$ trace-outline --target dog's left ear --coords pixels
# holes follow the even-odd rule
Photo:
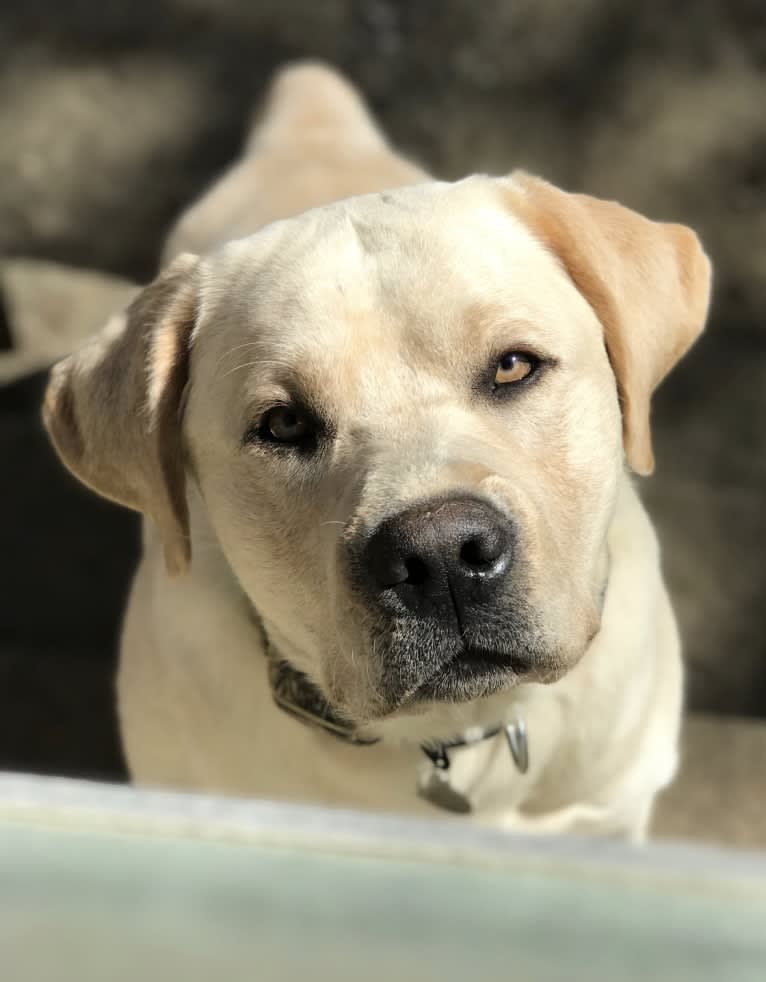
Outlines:
[[[561,262],[576,287],[589,303],[603,326],[606,345],[617,383],[623,418],[623,436],[627,461],[634,471],[645,476],[653,471],[654,463],[650,432],[650,402],[653,391],[700,334],[704,326],[710,299],[711,265],[694,232],[683,225],[655,223],[618,204],[560,190],[542,180],[517,172],[508,183],[511,209]]]
[[[101,495],[150,516],[161,533],[168,572],[175,575],[184,572],[190,561],[189,519],[185,490],[185,460],[181,437],[181,418],[184,391],[188,380],[191,340],[197,312],[197,256],[182,255],[151,284],[139,293],[124,313],[115,317],[87,345],[52,368],[43,411],[44,424],[62,461],[81,481]]]

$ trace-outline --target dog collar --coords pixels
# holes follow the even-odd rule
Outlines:
[[[368,746],[380,742],[379,738],[362,737],[351,722],[337,713],[315,684],[310,680],[306,674],[296,669],[288,662],[269,652],[269,679],[275,703],[283,710],[307,725],[316,727],[347,743],[358,746]]]
[[[513,761],[519,773],[526,773],[529,766],[529,753],[526,726],[522,719],[517,718],[513,722],[486,727],[472,727],[459,736],[446,740],[424,742],[419,747],[433,767],[421,776],[417,792],[433,804],[452,812],[465,813],[472,811],[469,799],[451,786],[448,775],[450,767],[450,751],[473,746],[504,734]],[[362,736],[352,722],[338,713],[307,675],[269,651],[268,656],[268,674],[274,700],[278,707],[304,724],[315,727],[346,743],[357,746],[370,746],[380,742],[380,738]]]

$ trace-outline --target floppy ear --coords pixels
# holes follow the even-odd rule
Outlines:
[[[86,346],[52,368],[43,410],[44,423],[63,462],[80,480],[101,495],[148,515],[155,522],[162,536],[167,569],[173,575],[186,570],[191,554],[185,484],[185,463],[180,434],[182,395],[187,381],[190,344],[197,309],[197,257],[183,254],[150,285],[140,292],[125,312],[112,319]]]
[[[708,311],[712,269],[695,233],[681,225],[655,223],[620,205],[579,194],[568,194],[541,180],[522,173],[514,173],[511,184],[511,206],[533,233],[559,258],[575,286],[588,301],[603,326],[606,347],[616,379],[622,409],[624,446],[628,463],[637,474],[651,474],[654,464],[649,424],[651,395],[656,387],[701,333]]]

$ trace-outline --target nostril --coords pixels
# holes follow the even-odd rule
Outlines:
[[[503,544],[500,534],[494,535],[477,535],[466,541],[461,546],[459,555],[461,562],[475,569],[484,569],[494,564],[503,552]]]
[[[406,559],[405,564],[407,572],[407,577],[405,582],[411,585],[418,586],[424,584],[430,577],[428,566],[423,560],[416,556]]]
[[[431,578],[432,574],[426,561],[416,555],[404,558],[397,556],[383,557],[373,566],[373,574],[379,586],[383,589],[394,590],[404,585],[421,586]]]

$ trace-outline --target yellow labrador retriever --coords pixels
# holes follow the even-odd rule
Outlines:
[[[65,465],[98,493],[145,513],[145,547],[125,619],[118,686],[122,735],[131,773],[137,782],[436,815],[439,808],[508,829],[644,835],[655,796],[676,770],[682,679],[677,630],[660,571],[657,542],[629,475],[653,470],[649,422],[651,392],[700,333],[708,306],[710,267],[695,235],[682,226],[653,223],[614,203],[566,193],[524,173],[438,183],[393,152],[348,84],[322,65],[299,65],[280,73],[242,159],[182,220],[168,240],[165,271],[89,345],[54,368],[43,415]]]

